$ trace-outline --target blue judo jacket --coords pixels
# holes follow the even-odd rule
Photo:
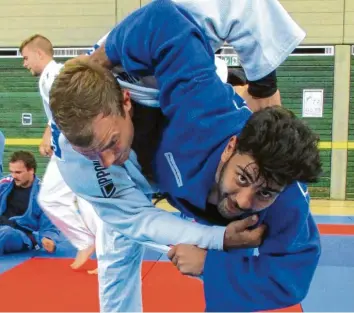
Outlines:
[[[213,52],[206,37],[190,15],[167,0],[157,0],[130,15],[108,35],[105,47],[106,52],[112,64],[121,64],[130,75],[143,76],[154,75],[158,82],[160,106],[168,122],[163,134],[155,159],[155,171],[159,188],[169,194],[169,199],[180,210],[191,215],[187,203],[204,210],[208,194],[215,181],[215,173],[222,152],[231,136],[238,135],[252,113],[230,86],[222,84],[215,71]],[[306,185],[295,182],[285,189],[273,205],[266,209],[261,216],[261,220],[269,227],[269,234],[256,254],[250,254],[244,250],[228,252],[208,250],[204,271],[204,288],[207,311],[246,311],[269,310],[296,304],[303,300],[307,293],[320,257],[320,244],[319,233],[309,209],[309,195]]]
[[[57,243],[59,236],[59,231],[51,222],[44,213],[40,207],[37,201],[40,185],[40,181],[36,176],[32,186],[28,207],[24,215],[11,217],[10,219],[16,222],[20,227],[25,229],[31,232],[35,239],[39,247],[42,247],[41,242],[42,238],[46,237],[52,240]],[[0,216],[6,211],[7,205],[7,198],[14,186],[14,181],[11,176],[7,176],[0,180]],[[24,233],[23,234],[24,241],[27,245],[32,246],[32,243],[29,237]]]

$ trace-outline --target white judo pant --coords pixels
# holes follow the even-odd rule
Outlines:
[[[72,190],[68,187],[58,169],[56,157],[52,156],[48,164],[41,185],[40,191],[38,197],[38,202],[45,213],[52,222],[78,250],[83,250],[95,244],[97,224],[102,223],[90,203],[74,194]]]
[[[100,312],[143,312],[142,297],[142,293],[141,272],[144,250],[142,245],[131,240],[114,230],[111,226],[104,224],[105,232],[97,232],[97,245],[96,252],[99,266],[98,269],[99,289],[100,307]]]
[[[45,213],[53,223],[78,250],[82,250],[95,244],[98,264],[99,298],[101,312],[113,312],[126,311],[137,312],[142,311],[141,278],[141,265],[144,248],[139,244],[128,239],[115,230],[109,225],[101,220],[90,203],[74,194],[64,181],[60,173],[56,162],[61,162],[54,157],[52,157],[49,162],[42,182],[38,198],[38,202]]]

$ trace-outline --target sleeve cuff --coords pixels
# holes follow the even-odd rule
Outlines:
[[[212,226],[212,241],[210,247],[210,249],[220,250],[223,251],[224,241],[224,236],[226,229],[226,227],[214,226]]]
[[[35,231],[33,232],[32,233],[32,234],[36,241],[38,246],[41,247],[42,247],[42,245],[41,238],[44,237],[40,235],[39,232]]]

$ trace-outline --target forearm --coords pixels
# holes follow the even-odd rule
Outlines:
[[[198,246],[203,248],[223,250],[225,228],[216,226],[207,226],[185,220],[175,215],[155,207],[151,203],[143,194],[134,188],[122,191],[113,198],[107,199],[80,195],[95,207],[101,219],[110,224],[118,231],[135,241],[142,243],[155,243],[163,245],[175,245],[179,243],[186,243]]]
[[[105,50],[105,43],[102,43],[101,46],[96,49],[90,56],[90,60],[99,64],[104,67],[108,69],[111,69],[115,66],[116,66],[120,64],[115,64],[115,65],[111,62],[107,56]]]
[[[47,142],[50,143],[51,137],[51,129],[50,125],[47,125],[43,133],[42,140],[43,142]]]

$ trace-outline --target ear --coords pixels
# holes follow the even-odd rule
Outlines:
[[[130,93],[127,89],[123,89],[122,94],[123,92],[123,108],[126,114],[130,114],[130,111],[132,107]]]
[[[237,142],[237,138],[236,136],[232,136],[229,141],[222,154],[221,159],[222,162],[225,163],[228,161],[235,151],[236,150]]]
[[[44,57],[44,52],[40,49],[36,49],[35,52],[38,56],[39,59],[43,59]]]

